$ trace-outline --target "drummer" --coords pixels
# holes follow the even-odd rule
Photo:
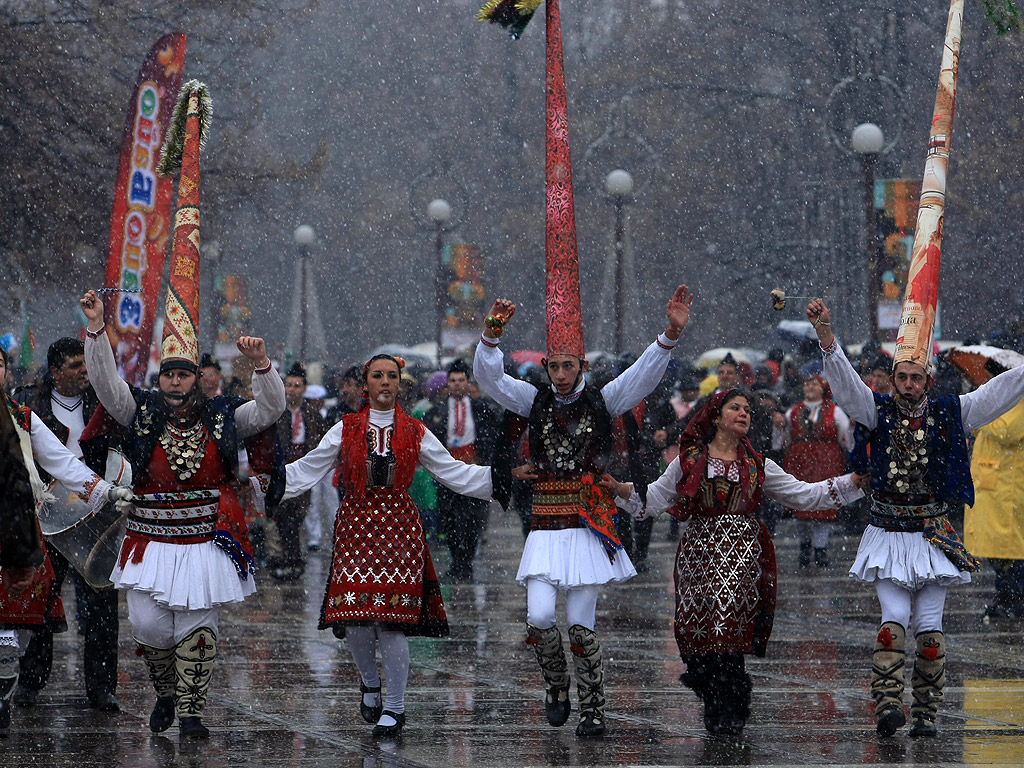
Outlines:
[[[16,401],[29,407],[73,455],[98,474],[104,474],[106,455],[98,454],[84,460],[79,438],[96,409],[98,400],[86,372],[83,341],[65,336],[51,344],[47,353],[47,372],[42,380],[18,389],[13,396]],[[83,636],[83,666],[88,704],[92,708],[107,711],[117,711],[119,706],[116,696],[117,677],[118,601],[116,590],[93,590],[52,543],[47,542],[47,551],[54,569],[54,588],[59,594],[66,576],[70,576],[76,593],[80,631]],[[49,627],[44,626],[35,632],[21,661],[21,677],[14,701],[19,707],[35,706],[38,692],[46,686],[53,663],[53,633]],[[40,473],[45,483],[51,478],[45,471]]]
[[[0,348],[0,479],[3,483],[4,517],[35,512],[45,499],[45,488],[36,465],[81,498],[96,511],[109,501],[130,500],[132,495],[129,489],[107,483],[75,457],[28,407],[14,403],[4,392],[9,360],[6,352]],[[54,569],[46,555],[29,560],[33,567],[9,571],[6,566],[0,572],[0,736],[8,736],[11,719],[11,699],[19,679],[19,649],[27,639],[18,637],[27,630],[37,631],[45,627],[52,631],[65,631],[66,625],[63,606],[54,585]],[[18,549],[17,542],[5,542],[1,555],[5,559]]]

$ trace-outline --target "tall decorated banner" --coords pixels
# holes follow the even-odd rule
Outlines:
[[[186,42],[185,35],[176,33],[163,36],[148,53],[140,70],[129,106],[124,130],[112,212],[105,281],[105,287],[122,289],[107,295],[105,320],[121,374],[132,384],[143,386],[148,361],[167,243],[172,233],[171,207],[173,194],[173,179],[160,177],[156,172],[162,145],[181,86]]]
[[[934,107],[911,260],[893,363],[912,362],[930,368],[936,314],[947,174],[960,50],[963,0],[952,0],[949,12],[936,99]]]

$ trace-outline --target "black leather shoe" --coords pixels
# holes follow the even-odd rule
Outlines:
[[[366,686],[360,681],[360,712],[363,719],[369,723],[376,723],[380,718],[383,712],[383,706],[380,694],[381,690],[380,685],[372,688]],[[376,693],[378,704],[372,706],[366,705],[363,696],[368,693]]]
[[[29,688],[20,685],[15,691],[13,698],[13,702],[16,706],[26,708],[31,708],[36,706],[38,694],[37,690]]]
[[[377,724],[372,731],[373,738],[393,738],[399,735],[405,723],[406,718],[404,713],[395,713],[387,710],[383,710],[382,714],[390,717],[396,721],[394,725],[385,725]]]
[[[115,695],[111,692],[104,691],[99,693],[87,695],[90,708],[107,712],[116,712],[120,710],[120,705]]]
[[[9,735],[12,715],[11,712],[11,701],[8,699],[0,699],[0,738],[5,738]]]
[[[937,736],[937,730],[934,721],[933,721],[920,716],[915,718],[914,722],[909,732],[910,738],[921,738],[919,737],[933,738]]]
[[[606,729],[603,718],[598,717],[592,712],[586,711],[581,713],[580,717],[580,721],[576,729],[576,736],[580,738],[598,738],[603,736]]]
[[[150,716],[149,723],[150,730],[155,733],[160,733],[168,729],[173,722],[175,717],[175,697],[169,696],[167,697],[158,697]]]
[[[209,738],[210,733],[208,728],[203,725],[199,717],[185,717],[180,719],[179,728],[180,738],[203,739]]]
[[[806,568],[810,566],[812,554],[812,549],[810,541],[805,541],[800,543],[798,562],[799,568]]]
[[[900,707],[891,707],[878,718],[876,730],[879,736],[890,737],[894,735],[898,729],[905,725],[906,721],[905,715]]]
[[[547,719],[550,725],[557,727],[564,725],[569,718],[571,707],[568,695],[568,687],[564,688],[553,688],[547,688],[545,700],[545,711]],[[560,699],[564,696],[564,700]]]

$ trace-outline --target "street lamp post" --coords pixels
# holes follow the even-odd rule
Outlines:
[[[875,192],[875,167],[878,156],[885,147],[884,133],[880,127],[872,123],[864,123],[855,127],[852,132],[851,142],[854,151],[861,155],[864,178],[864,201],[866,221],[866,241],[869,301],[869,328],[870,338],[877,341],[879,332],[878,317],[878,300],[880,289],[878,266],[876,237]]]
[[[296,227],[293,233],[295,243],[299,246],[300,256],[300,297],[304,295],[307,289],[307,263],[311,245],[315,240],[315,232],[313,227],[304,224]],[[307,304],[306,300],[300,300],[300,362],[306,365],[307,343]]]
[[[614,287],[614,349],[617,356],[621,355],[623,351],[624,296],[623,283],[625,233],[624,208],[626,202],[633,192],[633,177],[626,171],[619,168],[610,172],[605,179],[605,188],[615,203],[615,234],[614,238],[615,258]]]
[[[442,345],[442,339],[445,310],[445,299],[447,292],[444,279],[443,258],[443,251],[444,243],[443,234],[447,223],[451,217],[452,209],[449,203],[443,199],[437,198],[428,203],[427,212],[428,218],[435,224],[435,246],[436,254],[435,277],[435,338],[437,350],[437,367],[441,369]]]

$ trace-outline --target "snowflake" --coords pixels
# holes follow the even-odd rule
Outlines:
[[[351,592],[347,592],[344,596],[344,600],[345,604],[350,605],[355,604],[356,598],[355,593]]]

